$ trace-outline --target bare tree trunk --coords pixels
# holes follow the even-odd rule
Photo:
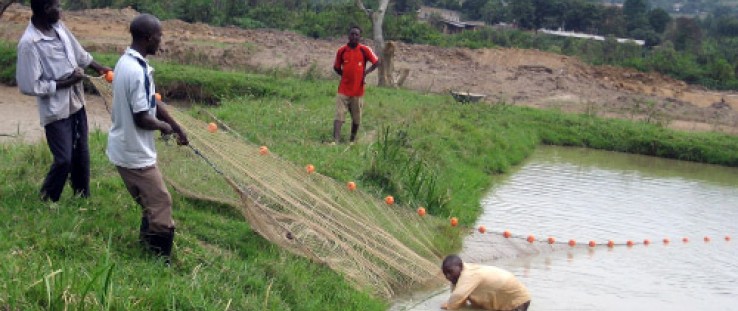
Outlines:
[[[0,16],[1,18],[4,12],[11,4],[15,2],[15,0],[0,0]]]
[[[379,54],[380,61],[384,61],[384,50],[385,42],[383,36],[383,25],[384,17],[390,0],[380,0],[379,7],[376,11],[365,7],[362,0],[356,0],[356,5],[367,14],[372,23],[372,31],[374,43],[374,51]],[[382,65],[379,68],[379,86],[387,86],[387,82],[385,70]]]
[[[384,79],[385,86],[394,87],[396,86],[396,82],[394,78],[394,61],[395,45],[393,41],[389,41],[385,43],[384,51],[383,49],[382,53],[383,57],[380,65],[379,70],[380,79]]]

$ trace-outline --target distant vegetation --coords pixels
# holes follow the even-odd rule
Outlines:
[[[656,71],[693,84],[700,84],[709,88],[738,90],[738,1],[718,0],[698,0],[678,2],[674,0],[523,0],[510,1],[496,0],[465,0],[461,6],[458,0],[393,0],[384,25],[385,39],[447,47],[466,47],[470,48],[501,47],[531,48],[579,57],[592,64],[606,64],[629,67],[644,71]],[[202,22],[217,25],[234,25],[245,28],[272,28],[296,31],[310,37],[319,38],[344,36],[348,25],[357,24],[367,31],[372,27],[365,14],[356,8],[353,0],[161,0],[65,0],[67,10],[107,7],[119,8],[129,6],[139,11],[152,13],[163,19],[176,18],[191,22]],[[505,23],[517,28],[489,28],[452,35],[443,34],[437,27],[441,22],[440,18],[432,18],[428,21],[419,21],[415,13],[423,4],[458,10],[464,20],[481,20],[490,25]],[[542,28],[591,33],[613,38],[604,42],[554,37],[529,31]],[[645,40],[645,47],[616,44],[613,37],[625,37]],[[676,13],[674,3],[683,3]]]

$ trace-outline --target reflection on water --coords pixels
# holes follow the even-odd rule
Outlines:
[[[631,249],[620,247],[610,250],[601,246],[593,251],[583,247],[518,259],[499,260],[490,263],[510,270],[521,278],[534,295],[531,310],[738,310],[738,242],[724,242],[724,235],[738,236],[738,169],[593,150],[555,147],[540,147],[532,157],[517,171],[500,181],[484,201],[485,211],[478,222],[497,231],[506,229],[521,235],[533,234],[539,237],[553,236],[562,241],[573,239],[582,242],[593,240],[600,242],[650,239],[655,243],[647,247],[639,245]],[[666,236],[673,241],[665,247],[660,242]],[[702,236],[712,236],[712,243],[703,243]],[[690,237],[690,243],[682,244],[681,237]]]

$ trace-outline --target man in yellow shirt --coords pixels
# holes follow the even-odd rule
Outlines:
[[[443,260],[442,270],[447,280],[451,282],[452,293],[447,302],[443,304],[442,309],[455,310],[460,309],[470,303],[472,308],[501,311],[526,311],[530,304],[530,295],[526,287],[511,273],[500,268],[469,263],[464,263],[458,255],[449,255]]]

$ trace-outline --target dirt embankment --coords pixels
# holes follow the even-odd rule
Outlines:
[[[501,100],[514,104],[611,117],[648,120],[684,130],[716,130],[738,135],[738,93],[708,91],[698,86],[692,86],[658,74],[606,66],[590,66],[574,58],[534,50],[441,48],[432,46],[397,43],[395,69],[410,69],[410,75],[405,84],[410,89],[441,93],[453,90],[486,94],[489,103]],[[337,48],[344,43],[345,39],[315,40],[291,32],[271,30],[246,30],[233,27],[213,27],[203,24],[191,24],[176,20],[164,21],[165,34],[161,54],[155,57],[191,64],[207,65],[229,70],[287,70],[297,73],[313,72],[327,77],[332,75],[331,65]],[[102,9],[64,13],[64,22],[89,50],[119,53],[129,44],[128,22],[139,13],[130,9],[117,10]],[[17,41],[28,23],[30,11],[27,7],[13,5],[5,12],[0,23],[0,39]],[[369,83],[374,83],[377,75],[371,75]]]

